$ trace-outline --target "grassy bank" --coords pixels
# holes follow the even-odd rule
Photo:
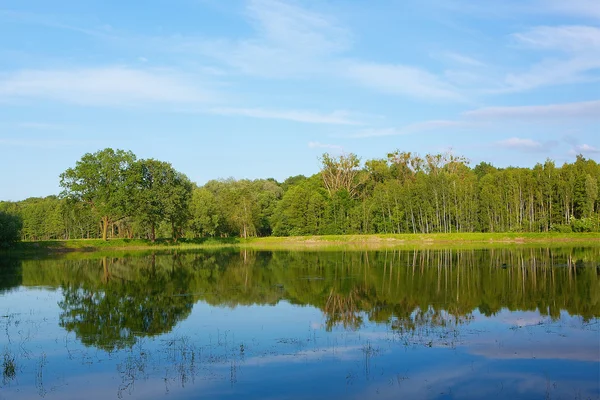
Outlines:
[[[452,233],[450,234],[406,234],[384,235],[340,235],[289,237],[273,237],[242,239],[238,238],[212,238],[189,240],[181,240],[177,243],[167,240],[158,240],[154,243],[139,239],[115,239],[104,241],[95,239],[85,240],[64,240],[17,243],[12,249],[4,250],[9,252],[42,253],[86,252],[130,250],[147,250],[194,249],[235,247],[262,250],[342,249],[349,248],[358,249],[405,248],[432,247],[436,248],[451,247],[482,247],[517,246],[526,244],[549,245],[573,244],[584,245],[600,245],[600,233]]]

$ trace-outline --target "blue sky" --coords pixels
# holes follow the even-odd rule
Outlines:
[[[213,178],[277,178],[318,172],[318,155],[354,152],[364,160],[383,157],[396,149],[424,154],[449,151],[468,157],[474,165],[483,160],[498,166],[531,166],[550,157],[559,164],[572,161],[577,153],[600,161],[600,0],[511,0],[483,2],[451,0],[359,1],[337,0],[148,0],[142,3],[111,0],[3,0],[0,4],[0,171],[0,200],[13,200],[59,193],[58,175],[86,153],[109,147],[131,150],[139,157],[168,161],[200,185]]]

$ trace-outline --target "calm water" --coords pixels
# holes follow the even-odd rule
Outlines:
[[[600,247],[592,248],[350,252],[203,252],[151,255],[27,260],[0,258],[0,360],[2,364],[0,399],[57,399],[272,398],[334,398],[521,399],[599,399],[600,392]]]

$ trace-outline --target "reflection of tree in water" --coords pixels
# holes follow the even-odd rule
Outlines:
[[[326,317],[326,327],[327,331],[331,331],[333,327],[340,324],[346,329],[356,330],[360,328],[363,322],[361,314],[361,310],[358,305],[360,293],[360,287],[355,287],[345,294],[339,293],[332,287],[323,311]]]
[[[293,304],[314,306],[324,312],[327,330],[337,325],[350,329],[358,329],[365,320],[387,324],[400,331],[465,322],[477,310],[488,317],[504,309],[538,311],[556,319],[562,309],[587,319],[600,315],[600,278],[596,271],[600,248],[570,248],[560,249],[525,248],[521,249],[459,250],[425,250],[365,252],[297,252],[209,251],[139,257],[65,260],[27,260],[11,274],[28,286],[63,287],[65,299],[61,303],[61,324],[86,342],[109,349],[132,345],[136,336],[149,336],[169,331],[179,321],[187,316],[195,302],[200,301],[216,306],[274,305],[283,300]]]
[[[63,286],[64,300],[59,303],[62,312],[60,316],[60,326],[76,333],[77,337],[86,345],[93,345],[106,350],[129,347],[135,343],[137,337],[152,336],[168,332],[179,322],[189,315],[193,306],[193,301],[187,294],[185,269],[157,266],[155,256],[138,259],[138,266],[131,265],[132,260],[128,260],[126,265],[113,260],[102,259],[103,274],[100,285],[83,282],[79,284]],[[133,269],[137,269],[136,274],[131,273]],[[145,261],[149,266],[139,261]]]
[[[11,257],[4,257],[0,254],[0,294],[4,292],[17,287],[22,284],[22,275],[21,260]]]
[[[209,251],[149,256],[95,259],[75,254],[76,259],[65,259],[10,261],[0,259],[0,291],[20,285],[62,289],[60,325],[77,336],[82,343],[109,351],[127,348],[112,355],[119,360],[117,370],[122,379],[118,395],[132,393],[136,383],[159,371],[164,371],[165,390],[176,384],[182,387],[199,375],[215,379],[217,369],[225,370],[233,385],[237,379],[237,366],[253,354],[252,346],[217,336],[217,341],[201,346],[189,337],[168,337],[155,341],[148,347],[142,338],[170,332],[178,322],[188,317],[195,302],[201,301],[219,307],[234,307],[250,305],[271,306],[282,300],[294,305],[315,307],[323,312],[326,329],[360,329],[365,321],[384,324],[394,331],[393,338],[406,345],[443,346],[453,347],[464,339],[460,325],[468,322],[476,310],[485,315],[492,315],[506,308],[510,310],[539,310],[540,314],[556,318],[562,309],[586,319],[600,316],[600,276],[597,271],[600,248],[560,249],[425,250],[372,252],[297,252]],[[370,359],[377,350],[367,341],[363,348],[367,374],[370,369]],[[7,367],[4,379],[15,379]]]
[[[440,328],[454,328],[472,319],[471,315],[458,316],[446,311],[430,307],[423,310],[419,308],[415,309],[409,316],[397,316],[391,319],[391,328],[401,333],[413,332],[418,329],[439,327]]]

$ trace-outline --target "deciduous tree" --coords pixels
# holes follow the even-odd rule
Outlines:
[[[76,164],[75,168],[70,168],[60,175],[60,184],[64,189],[62,196],[86,203],[100,215],[102,230],[102,239],[106,241],[109,225],[131,212],[129,199],[132,191],[131,180],[131,167],[137,158],[132,152],[108,148],[97,152],[85,154]]]

